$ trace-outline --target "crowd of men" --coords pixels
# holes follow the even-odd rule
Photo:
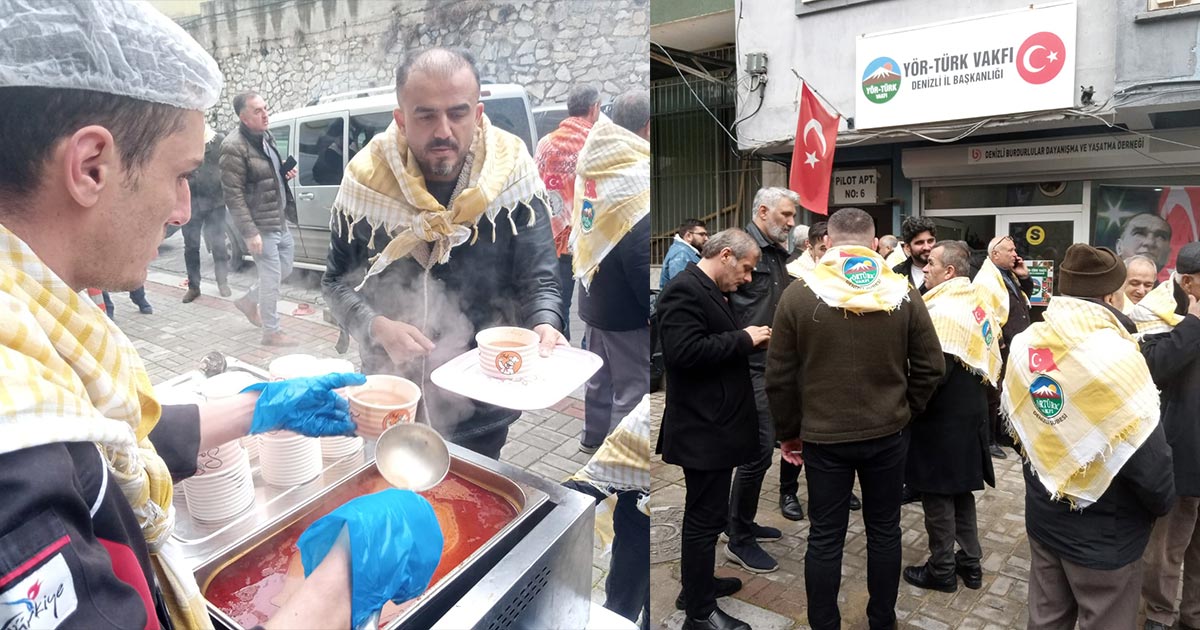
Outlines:
[[[756,195],[750,223],[708,236],[703,222],[685,221],[669,252],[657,311],[666,369],[667,393],[658,449],[665,462],[683,467],[686,491],[681,558],[682,589],[675,604],[686,611],[685,628],[747,629],[749,625],[721,610],[716,601],[741,589],[740,579],[712,575],[719,536],[727,540],[723,555],[751,573],[771,572],[777,563],[759,543],[779,539],[782,531],[754,523],[758,495],[777,446],[781,449],[781,511],[805,518],[799,500],[790,501],[801,465],[806,473],[809,529],[803,578],[812,628],[840,628],[839,594],[845,537],[857,479],[867,537],[867,620],[870,628],[895,628],[898,581],[945,593],[984,585],[974,493],[996,483],[992,460],[1006,457],[1001,445],[1015,445],[1023,460],[1026,526],[1031,550],[1029,628],[1125,628],[1135,626],[1140,600],[1145,600],[1146,630],[1200,627],[1200,513],[1200,468],[1191,457],[1171,457],[1200,448],[1200,306],[1200,242],[1180,249],[1171,278],[1158,283],[1156,261],[1141,254],[1124,261],[1108,248],[1071,245],[1057,271],[1058,292],[1039,319],[1030,309],[1031,276],[1011,237],[996,236],[981,253],[961,241],[937,241],[937,226],[927,218],[905,218],[900,235],[877,238],[874,222],[862,209],[843,208],[813,227],[795,226],[799,200],[787,189],[763,188]],[[900,506],[917,499],[924,513],[929,555],[924,563],[901,568]]]

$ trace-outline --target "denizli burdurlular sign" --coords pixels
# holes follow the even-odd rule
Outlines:
[[[856,128],[869,129],[1073,107],[1075,83],[1076,3],[1070,1],[886,32],[859,36],[856,48]]]

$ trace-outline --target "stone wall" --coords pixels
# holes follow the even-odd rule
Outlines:
[[[484,82],[523,84],[533,105],[562,102],[573,84],[586,81],[599,85],[606,99],[633,87],[649,87],[649,0],[568,0],[553,2],[530,0],[463,0],[456,2],[427,0],[213,0],[203,4],[201,15],[181,23],[217,60],[227,80],[220,103],[207,116],[217,128],[229,128],[235,119],[230,101],[236,93],[252,88],[264,96],[271,110],[277,112],[304,106],[317,96],[393,84],[395,66],[406,52],[433,45],[463,46],[475,53]]]

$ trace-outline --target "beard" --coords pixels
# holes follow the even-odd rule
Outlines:
[[[785,226],[770,225],[767,230],[767,236],[774,242],[778,244],[786,244],[789,236],[790,229]]]

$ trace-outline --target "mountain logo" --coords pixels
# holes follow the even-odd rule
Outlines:
[[[900,70],[901,66],[892,59],[887,57],[879,57],[867,64],[862,77],[862,89],[864,94],[871,103],[885,103],[893,98],[900,89],[902,76]]]
[[[986,345],[991,346],[993,342],[994,338],[990,320],[985,320],[982,325],[981,332]]]
[[[1065,399],[1060,386],[1056,381],[1046,375],[1039,375],[1031,384],[1029,389],[1032,401],[1036,410],[1046,423],[1054,425],[1062,420],[1053,420],[1062,413],[1065,403]]]
[[[587,233],[591,231],[593,227],[595,219],[595,209],[590,199],[586,199],[582,202],[581,209],[581,224],[583,232]]]
[[[878,264],[872,258],[860,256],[854,256],[845,259],[842,266],[842,272],[849,283],[858,288],[868,288],[877,281],[880,271]]]

